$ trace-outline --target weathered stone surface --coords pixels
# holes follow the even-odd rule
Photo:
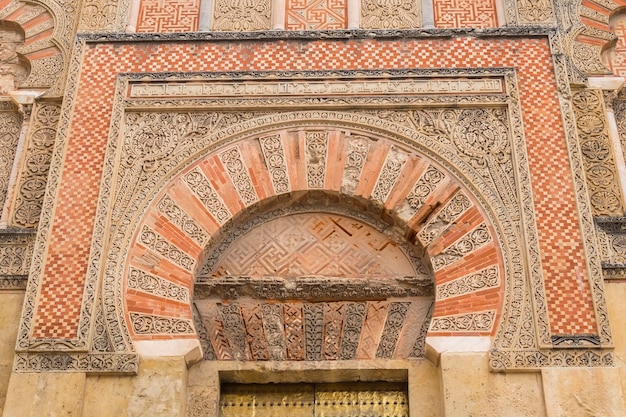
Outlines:
[[[441,364],[441,380],[443,388],[443,398],[446,417],[466,417],[470,416],[481,417],[513,416],[520,417],[541,417],[546,416],[544,397],[542,392],[541,375],[537,373],[524,373],[496,374],[489,371],[487,356],[485,353],[442,353],[440,358]]]
[[[589,368],[543,368],[542,373],[544,394],[547,399],[546,408],[548,417],[584,417],[589,416],[620,417],[626,415],[618,370],[614,368],[600,370]]]
[[[18,417],[38,417],[44,415],[48,416],[81,417],[84,400],[84,392],[86,375],[82,373],[12,373],[10,381],[3,416]]]
[[[626,303],[623,302],[626,300],[626,285],[622,282],[606,282],[605,287],[607,300],[607,304],[612,324],[614,329],[613,334],[615,346],[615,352],[616,366],[620,375],[622,397],[626,399]]]
[[[24,295],[22,291],[14,291],[8,292],[0,293],[0,415],[2,415],[3,408],[7,392],[12,369],[13,359],[13,353],[19,322]]]
[[[185,383],[187,376],[186,362],[182,356],[172,358],[159,358],[141,359],[138,375],[133,377],[122,376],[88,377],[85,388],[85,402],[82,417],[95,416],[103,417],[126,416],[130,417],[183,416],[186,392]]]

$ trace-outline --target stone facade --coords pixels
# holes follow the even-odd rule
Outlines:
[[[299,396],[319,386],[325,407],[359,407],[394,398],[398,415],[425,416],[625,416],[626,326],[623,303],[626,274],[626,101],[623,1],[431,0],[414,1],[222,0],[157,1],[147,0],[37,0],[26,3],[12,0],[0,3],[0,273],[0,415],[10,417],[50,415],[93,416],[196,416],[245,415],[267,391],[269,398],[256,412],[282,416],[272,382]],[[258,394],[245,394],[252,383]],[[219,391],[228,386],[228,401]]]

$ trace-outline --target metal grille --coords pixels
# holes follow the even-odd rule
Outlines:
[[[298,417],[408,417],[408,400],[406,383],[373,382],[354,382],[350,383],[318,384],[226,384],[222,385],[220,404],[220,417],[226,417],[277,417],[281,416]]]

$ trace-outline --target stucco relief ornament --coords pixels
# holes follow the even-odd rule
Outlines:
[[[127,153],[125,164],[129,167],[140,165],[143,171],[152,172],[158,168],[158,161],[170,155],[177,145],[176,134],[168,126],[171,122],[161,115],[156,114],[145,117],[140,125],[130,137],[126,145],[125,149]]]
[[[217,0],[215,7],[214,18],[214,29],[222,31],[252,31],[266,29],[270,29],[270,16],[271,8],[269,0]]]
[[[508,179],[508,175],[503,168],[510,165],[511,153],[510,144],[507,127],[500,119],[499,114],[493,114],[499,110],[491,112],[481,109],[462,110],[453,132],[452,139],[457,148],[470,159],[470,164],[485,177],[490,177],[497,188],[500,196],[506,201],[511,199],[516,195]],[[509,205],[514,202],[508,201]]]
[[[517,4],[519,14],[524,21],[529,22],[544,22],[550,20],[553,14],[551,0],[518,0]]]
[[[376,29],[390,29],[413,28],[419,27],[421,22],[421,17],[419,13],[419,2],[403,0],[364,0],[362,8],[362,27]]]

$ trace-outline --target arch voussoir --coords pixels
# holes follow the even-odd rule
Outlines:
[[[202,320],[198,324],[211,328],[210,357],[218,359],[279,360],[301,357],[286,350],[279,354],[273,350],[269,339],[259,348],[251,348],[252,339],[244,341],[230,333],[229,325],[261,332],[270,322],[284,329],[289,328],[290,312],[299,311],[300,320],[344,320],[352,309],[358,308],[361,314],[360,341],[353,354],[361,358],[397,355],[378,350],[391,313],[427,323],[431,315],[430,335],[493,335],[503,300],[502,262],[490,223],[472,196],[450,173],[428,158],[386,139],[338,128],[319,125],[279,130],[249,137],[214,151],[186,168],[162,190],[144,216],[136,232],[124,278],[126,293],[126,317],[134,340],[195,337],[192,309],[193,281],[207,257],[228,247],[222,239],[246,221],[272,209],[297,205],[305,207],[316,199],[315,209],[323,211],[336,204],[350,206],[353,211],[366,211],[386,225],[386,233],[402,236],[430,258],[436,292],[434,311],[429,308],[432,298],[425,293],[411,301],[391,298],[384,302],[353,299],[348,302],[330,301],[317,307],[285,301],[270,307],[255,301],[224,301],[198,307],[200,317],[220,317],[219,322]],[[415,341],[389,341],[408,357],[423,354],[425,328]],[[318,358],[341,359],[340,351],[328,351]],[[365,346],[363,340],[372,337],[375,345]],[[255,322],[267,316],[269,321]],[[144,284],[137,284],[140,275]],[[187,306],[184,315],[180,306]],[[407,333],[400,328],[396,334]],[[379,285],[374,280],[367,285]]]

